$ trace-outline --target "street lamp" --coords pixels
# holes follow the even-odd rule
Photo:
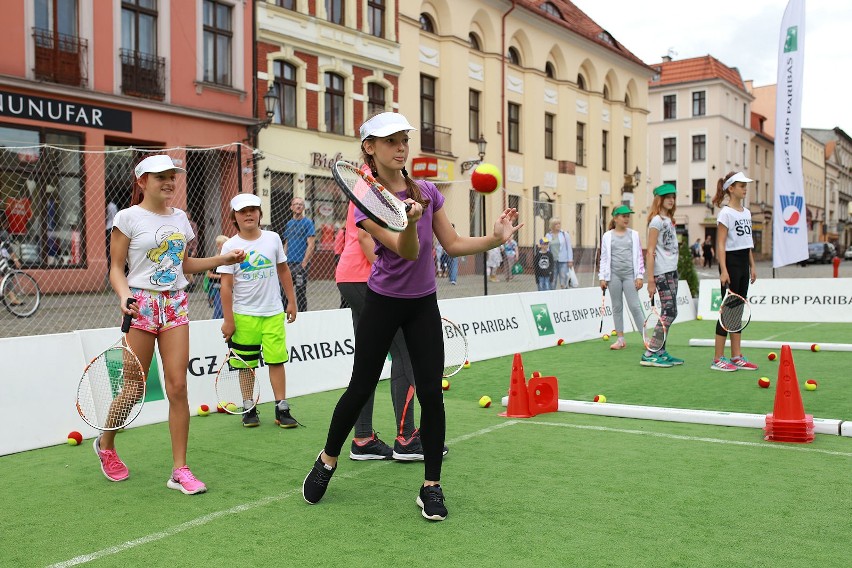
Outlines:
[[[274,84],[273,84],[264,96],[263,99],[265,109],[266,119],[248,127],[249,134],[251,139],[256,142],[256,138],[260,131],[264,129],[271,124],[276,111],[278,100],[277,90]]]
[[[477,141],[477,146],[479,158],[478,160],[470,160],[466,161],[461,164],[461,173],[463,174],[480,164],[484,159],[486,152],[487,141],[482,133],[481,133]]]

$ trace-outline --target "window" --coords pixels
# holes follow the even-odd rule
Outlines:
[[[420,102],[421,124],[420,139],[422,148],[427,151],[434,151],[436,147],[435,125],[436,115],[436,79],[425,75],[420,75],[420,81],[421,103]]]
[[[481,51],[481,43],[477,35],[473,33],[469,33],[469,45],[470,49],[477,51]]]
[[[121,48],[149,55],[157,55],[157,13],[155,0],[122,0],[122,27]]]
[[[585,78],[580,74],[578,74],[577,79],[577,83],[578,89],[585,91],[587,88]]]
[[[368,0],[368,17],[369,27],[371,35],[378,37],[385,37],[385,0]]]
[[[677,149],[676,138],[673,137],[669,138],[665,138],[663,142],[664,143],[663,154],[663,159],[664,163],[671,163],[676,162],[677,156]]]
[[[706,95],[705,91],[692,92],[693,110],[692,112],[693,116],[704,116],[706,113]]]
[[[604,84],[603,91],[603,96],[604,100],[610,100],[610,91],[608,86]]]
[[[554,79],[556,74],[554,65],[550,62],[546,62],[545,67],[545,73],[546,77],[550,79]]]
[[[769,149],[765,149],[764,159],[764,163],[767,167],[769,164],[769,160],[768,155],[769,157],[768,150]]]
[[[507,118],[508,124],[508,150],[514,152],[520,152],[520,126],[521,106],[515,103],[508,103],[508,114]]]
[[[385,88],[381,85],[377,83],[368,83],[368,117],[385,111],[386,105]]]
[[[706,158],[706,135],[694,135],[692,138],[692,161],[704,161]]]
[[[325,113],[326,131],[338,134],[344,134],[344,98],[345,94],[343,77],[334,73],[326,72],[325,77]]]
[[[546,2],[540,5],[541,10],[546,13],[557,18],[562,19],[562,16],[559,10],[550,2]]]
[[[435,26],[431,16],[425,13],[421,13],[419,18],[420,30],[426,32],[431,33],[435,33]]]
[[[664,119],[677,119],[676,106],[676,95],[667,95],[663,97],[663,111]]]
[[[743,143],[742,148],[742,164],[745,165],[747,164],[747,143]]]
[[[87,85],[86,63],[88,42],[78,37],[78,0],[36,0],[34,8],[35,26],[33,33],[35,48],[35,75],[36,79],[77,86]]]
[[[554,159],[554,135],[555,115],[550,113],[545,113],[544,128],[544,155],[546,159]]]
[[[233,34],[232,29],[232,7],[213,0],[204,0],[203,10],[204,56],[204,81],[210,83],[229,86],[232,84],[232,59],[231,55]]]
[[[759,151],[759,147],[757,144],[755,147],[755,164],[758,165],[760,164]]]
[[[155,0],[123,0],[121,14],[122,24],[120,58],[121,62],[121,87],[124,94],[163,100],[165,96],[165,59],[157,57],[157,13]]]
[[[469,140],[473,142],[478,141],[479,135],[482,131],[480,123],[480,92],[475,90],[469,90]]]
[[[344,0],[325,0],[326,15],[329,22],[339,25],[344,25],[344,8],[345,4]]]
[[[577,147],[576,164],[580,166],[585,166],[585,124],[577,121],[577,126],[576,145]]]
[[[630,96],[629,94],[625,94],[624,101],[626,107],[630,107],[631,105],[631,101]]]
[[[604,130],[602,133],[602,170],[609,171],[609,166],[608,143],[608,131]]]
[[[276,0],[277,5],[286,9],[295,10],[296,8],[296,0]]]
[[[273,66],[274,70],[274,81],[279,102],[275,110],[275,114],[273,117],[273,123],[289,126],[297,126],[297,82],[296,69],[293,65],[283,61],[275,61]]]
[[[625,136],[623,139],[623,172],[625,175],[630,174],[629,170],[629,166],[630,144],[630,137]]]
[[[706,179],[692,179],[692,204],[702,205],[706,202]]]
[[[507,53],[507,59],[510,64],[521,66],[521,60],[519,51],[514,46],[508,48]]]

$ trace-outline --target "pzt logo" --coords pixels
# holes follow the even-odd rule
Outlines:
[[[803,204],[804,200],[802,196],[793,194],[779,196],[781,208],[781,213],[784,224],[783,229],[785,233],[798,233],[799,229],[798,225],[800,221],[803,209]]]

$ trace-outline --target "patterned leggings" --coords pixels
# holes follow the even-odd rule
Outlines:
[[[660,318],[669,331],[672,324],[676,318],[678,313],[677,306],[678,272],[676,270],[655,276],[655,282],[660,299]],[[665,343],[661,350],[665,351]]]

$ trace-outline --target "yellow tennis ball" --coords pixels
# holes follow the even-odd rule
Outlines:
[[[811,391],[813,391],[817,389],[817,384],[813,383],[806,383],[805,386],[806,390]]]
[[[697,320],[703,320],[703,316],[699,314],[699,315],[696,316]]]
[[[467,360],[466,360],[463,366],[465,368],[470,368],[471,365],[469,361]]]
[[[201,404],[198,410],[198,415],[201,416],[207,416],[210,414],[210,410],[208,405],[205,404]]]
[[[603,336],[603,340],[606,341],[610,339],[610,336],[608,334],[604,334]]]
[[[607,399],[606,399],[605,395],[601,394],[594,396],[593,402],[600,403],[605,403]]]
[[[818,352],[820,351],[820,347],[819,344],[813,344],[811,348],[813,352]]]
[[[500,170],[495,165],[487,163],[482,163],[476,167],[471,176],[471,184],[474,190],[480,193],[489,194],[502,187],[502,176]]]
[[[237,407],[233,402],[229,402],[226,406],[226,409],[230,412],[235,412],[237,411]]]
[[[447,379],[443,379],[441,383],[442,389],[443,390],[445,391],[450,389],[450,383]]]
[[[490,397],[486,395],[482,396],[479,400],[479,406],[483,408],[487,408],[491,406],[492,401]]]

